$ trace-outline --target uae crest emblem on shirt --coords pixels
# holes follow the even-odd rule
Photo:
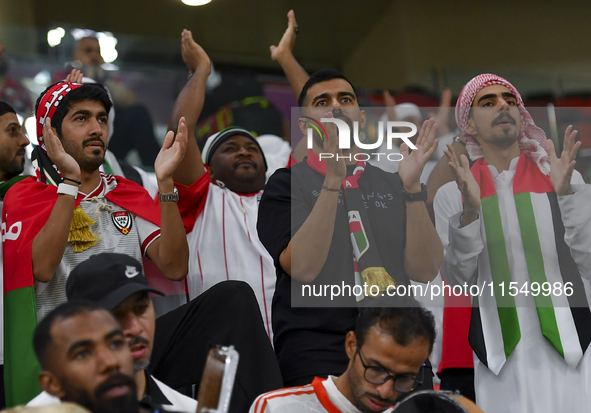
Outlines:
[[[132,227],[132,219],[128,211],[119,211],[117,212],[113,212],[111,216],[112,216],[112,220],[115,226],[122,234],[127,235],[130,231]]]
[[[351,237],[354,251],[354,255],[357,260],[369,249],[369,241],[366,234],[360,215],[358,211],[349,211],[348,213],[350,229]]]

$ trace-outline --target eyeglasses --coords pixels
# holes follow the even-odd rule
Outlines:
[[[365,364],[361,355],[360,348],[357,346],[357,354],[359,354],[361,363],[365,370],[364,375],[365,380],[374,385],[380,385],[385,383],[390,379],[392,379],[394,383],[394,388],[399,392],[405,393],[413,391],[416,388],[423,382],[423,369],[422,365],[417,376],[407,375],[390,375],[386,370],[381,367],[375,366],[369,366]]]

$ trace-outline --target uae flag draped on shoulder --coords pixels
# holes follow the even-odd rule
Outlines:
[[[15,184],[7,191],[2,212],[2,223],[5,230],[3,246],[4,266],[4,336],[5,343],[4,368],[6,406],[25,404],[39,393],[38,377],[40,366],[34,352],[32,342],[33,334],[37,324],[37,310],[32,261],[32,242],[47,221],[58,197],[57,186],[62,180],[61,174],[47,155],[42,133],[45,118],[53,116],[56,105],[50,103],[54,101],[60,102],[66,94],[83,85],[61,81],[46,92],[39,106],[38,113],[44,108],[50,108],[42,114],[37,113],[37,134],[40,145],[33,150],[32,160],[36,176],[27,178]],[[118,176],[100,174],[101,178],[112,189],[104,195],[106,199],[160,227],[160,213],[154,201],[142,187],[133,182]],[[80,231],[74,223],[82,220],[84,213],[79,205],[84,196],[79,192],[75,204],[75,210],[70,231],[69,243],[73,232]]]

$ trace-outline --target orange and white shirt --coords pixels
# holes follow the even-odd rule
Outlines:
[[[258,397],[250,408],[249,413],[295,413],[308,412],[349,413],[361,413],[361,411],[356,407],[339,391],[334,382],[335,376],[329,376],[328,380],[316,377],[310,385],[282,389],[269,392]],[[384,412],[388,413],[393,410],[390,408]]]

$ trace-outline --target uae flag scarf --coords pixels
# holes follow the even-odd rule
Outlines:
[[[366,164],[363,160],[356,164],[352,175],[345,178],[342,183],[344,190],[344,204],[348,215],[350,234],[352,245],[356,283],[359,279],[368,285],[368,291],[372,291],[370,287],[376,285],[381,295],[390,285],[397,286],[397,284],[387,272],[382,263],[376,244],[369,217],[363,201],[358,181],[365,170]],[[327,171],[326,163],[319,159],[318,155],[309,149],[306,163],[315,171],[325,176]],[[358,300],[364,298],[359,296]]]
[[[573,294],[568,298],[565,294],[544,296],[541,292],[534,298],[542,334],[566,362],[574,369],[591,341],[591,315],[580,274],[564,240],[564,228],[556,194],[549,176],[545,175],[531,158],[522,153],[518,161],[513,183],[513,193],[518,223],[502,223],[502,212],[493,179],[488,166],[481,157],[472,167],[471,171],[481,190],[481,228],[486,247],[479,257],[479,282],[493,283],[494,297],[484,296],[475,300],[470,328],[470,344],[479,358],[493,373],[498,374],[520,340],[521,334],[515,299],[508,293],[510,282],[514,280],[511,271],[510,257],[520,253],[520,247],[506,245],[504,231],[508,230],[508,225],[518,224],[528,276],[529,292],[533,282],[541,286],[546,283],[563,285],[568,282],[572,283]],[[504,282],[504,292],[499,286]]]

